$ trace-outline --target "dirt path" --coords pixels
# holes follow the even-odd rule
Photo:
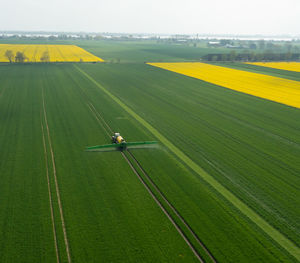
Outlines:
[[[68,263],[72,262],[71,261],[71,258],[70,253],[69,244],[66,231],[64,218],[59,189],[57,180],[56,171],[55,160],[53,151],[52,146],[49,129],[48,124],[46,111],[45,106],[44,91],[42,94],[43,105],[44,121],[45,121],[48,138],[49,145],[50,149],[52,163],[53,169],[53,173],[55,184],[56,192],[58,203],[60,214],[61,221],[64,237],[65,246],[68,259]]]
[[[53,208],[53,204],[52,200],[50,183],[49,176],[49,172],[47,158],[47,152],[45,138],[44,128],[42,122],[42,113],[41,115],[41,126],[43,142],[44,154],[46,170],[47,184],[48,186],[49,202],[51,214],[51,218],[53,231],[53,235],[55,247],[57,263],[59,263],[60,262],[59,257],[58,247],[56,231],[54,217]]]

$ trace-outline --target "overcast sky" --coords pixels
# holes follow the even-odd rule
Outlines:
[[[175,33],[194,34],[198,33],[213,34],[287,34],[300,35],[300,0],[205,0],[87,0],[1,0],[0,30],[54,31],[116,32],[135,33]]]

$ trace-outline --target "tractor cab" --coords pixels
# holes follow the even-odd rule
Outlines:
[[[124,138],[119,134],[121,133],[114,133],[114,135],[112,137],[112,143],[119,144],[125,143],[125,142]]]

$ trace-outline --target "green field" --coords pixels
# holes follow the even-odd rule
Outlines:
[[[121,43],[82,41],[80,46],[109,62],[115,62],[119,59],[121,63],[83,64],[0,65],[0,144],[0,200],[2,204],[0,208],[0,262],[199,262],[198,257],[204,262],[293,262],[299,261],[300,213],[299,177],[300,171],[300,110],[231,90],[147,65],[145,61],[173,61],[198,60],[197,56],[209,52],[208,48],[197,48],[149,43]],[[110,143],[111,130],[120,132],[127,141],[158,140],[159,149],[133,150],[123,156],[120,152],[102,153],[83,152],[86,146]],[[300,74],[240,64],[227,63],[222,65],[299,80]],[[134,162],[135,157],[141,167]],[[134,172],[135,168],[140,178]]]
[[[103,59],[108,63],[134,63],[157,62],[165,62],[190,61],[199,61],[205,54],[217,52],[215,48],[208,48],[202,45],[196,48],[188,45],[169,44],[157,43],[153,40],[143,41],[114,41],[110,40],[100,41],[93,41],[79,40],[75,41],[67,40],[47,40],[49,41],[41,40],[15,40],[0,40],[0,44],[49,44],[67,44],[76,45]],[[223,48],[218,49],[218,53],[229,53],[230,50]]]

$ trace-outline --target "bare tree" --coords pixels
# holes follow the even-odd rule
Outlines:
[[[10,63],[12,63],[13,62],[14,54],[12,50],[7,50],[5,53],[5,58],[6,56]]]
[[[235,51],[231,51],[229,55],[230,61],[235,61],[237,55]]]
[[[222,53],[221,56],[221,61],[226,61],[228,56],[226,55],[228,54]]]
[[[43,52],[43,54],[40,59],[42,63],[43,62],[50,62],[50,58],[49,53],[50,52],[47,51]]]
[[[15,58],[15,62],[24,63],[27,58],[23,52],[18,51],[16,54]]]

